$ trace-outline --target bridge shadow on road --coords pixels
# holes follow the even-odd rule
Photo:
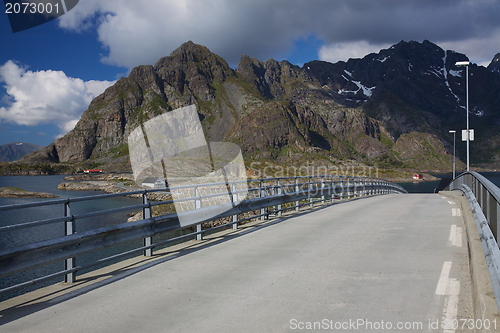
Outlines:
[[[201,241],[192,240],[156,251],[152,257],[139,256],[91,272],[81,276],[74,284],[59,283],[10,299],[0,303],[0,326],[72,299],[141,272],[157,265],[173,260],[178,259],[195,252],[259,231],[277,224],[285,222],[290,219],[326,209],[338,204],[342,204],[366,198],[353,199],[311,207],[305,207],[300,212],[291,211],[280,217],[276,217],[266,220],[258,220],[239,225],[237,230],[228,229],[208,235]]]

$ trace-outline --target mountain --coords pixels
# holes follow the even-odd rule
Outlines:
[[[500,73],[500,53],[497,53],[494,57],[490,64],[489,64],[487,68],[491,71],[493,72]]]
[[[130,171],[127,140],[129,134],[148,119],[183,106],[196,104],[207,141],[229,141],[239,145],[248,164],[255,162],[271,162],[283,165],[300,165],[311,163],[335,166],[347,161],[373,166],[417,168],[422,170],[451,169],[453,140],[448,130],[465,128],[465,70],[454,65],[456,61],[467,60],[465,55],[443,49],[428,41],[421,42],[401,42],[389,48],[357,59],[334,63],[312,61],[300,67],[285,61],[268,60],[263,62],[243,54],[235,71],[229,67],[226,61],[203,46],[188,42],[182,45],[169,56],[162,58],[153,66],[140,66],[133,69],[127,78],[122,78],[93,100],[73,130],[47,147],[22,159],[24,164],[67,163],[74,165],[99,165],[105,170]],[[486,68],[472,64],[470,68],[470,124],[476,131],[476,141],[471,144],[471,159],[473,163],[490,166],[500,162],[500,130],[500,75]],[[457,141],[458,156],[465,156],[465,146]]]
[[[28,154],[36,151],[44,147],[39,145],[29,143],[15,142],[16,143],[11,143],[0,146],[0,162],[5,162],[18,161],[24,156]]]

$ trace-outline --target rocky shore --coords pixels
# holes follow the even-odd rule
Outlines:
[[[97,180],[87,181],[71,182],[65,181],[58,185],[58,190],[83,191],[101,191],[108,194],[116,193],[129,192],[140,190],[145,190],[141,188],[134,188],[130,187],[126,188],[124,185],[119,182],[115,181]],[[156,192],[148,194],[148,201],[164,201],[172,199],[170,193],[166,192]],[[132,194],[126,196],[128,197],[140,199],[142,198],[142,194]],[[65,180],[72,179],[73,175],[65,178]]]
[[[64,178],[65,181],[121,181],[134,181],[134,177],[133,174],[127,174],[121,173],[117,174],[113,173],[108,174],[106,173],[102,173],[100,174],[83,174],[69,175]]]
[[[24,190],[19,188],[9,187],[1,187],[0,190],[0,197],[4,197],[35,198],[57,198],[58,196],[50,193],[40,192],[33,192]]]

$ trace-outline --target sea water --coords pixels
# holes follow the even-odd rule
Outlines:
[[[36,202],[49,201],[64,198],[71,198],[102,194],[102,192],[90,191],[70,191],[58,190],[58,185],[64,181],[64,175],[55,175],[51,176],[0,176],[0,187],[17,187],[28,191],[52,193],[60,197],[54,199],[40,198],[0,198],[0,206]],[[52,224],[0,233],[0,250],[44,240],[64,236],[64,222],[59,222]],[[0,211],[0,226],[12,225],[64,216],[64,204],[45,206],[5,211]],[[110,198],[71,203],[70,206],[72,215],[76,215],[96,211],[123,207],[140,204],[141,200],[123,197]],[[60,262],[10,276],[0,278],[0,289],[49,274],[64,270],[64,263]],[[126,222],[129,211],[76,220],[76,232],[82,232],[88,230]],[[77,265],[82,265],[142,245],[142,241],[138,240],[132,244],[127,244],[85,255],[77,258]],[[63,276],[10,294],[0,295],[0,301],[22,293],[61,281]],[[86,271],[78,271],[79,275]]]

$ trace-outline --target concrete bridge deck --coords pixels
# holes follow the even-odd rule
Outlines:
[[[113,273],[102,273],[99,279],[81,277],[75,286],[70,287],[62,283],[45,290],[46,296],[40,291],[0,303],[0,329],[2,333],[17,332],[282,332],[313,328],[317,330],[353,332],[385,331],[426,332],[443,332],[441,325],[445,319],[472,319],[473,314],[467,243],[461,207],[457,200],[437,194],[407,194],[378,196],[287,215],[279,219],[255,222],[261,226],[251,228],[243,226],[238,230],[229,230],[199,242],[194,241],[169,250],[169,254],[158,254],[141,267],[136,267],[132,261],[122,263],[123,269]]]

